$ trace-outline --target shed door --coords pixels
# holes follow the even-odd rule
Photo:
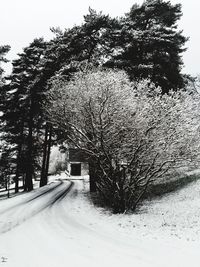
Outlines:
[[[74,163],[72,164],[71,165],[71,175],[74,176],[80,176],[81,174],[81,163]]]

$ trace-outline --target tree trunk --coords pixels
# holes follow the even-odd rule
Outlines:
[[[90,192],[95,192],[97,191],[96,184],[96,176],[95,169],[95,165],[92,161],[91,159],[89,162],[89,176],[90,188]]]
[[[19,189],[19,176],[20,172],[21,160],[22,147],[23,141],[23,136],[24,126],[24,122],[22,121],[20,136],[20,140],[18,146],[17,162],[16,170],[15,181],[15,193],[18,193]]]
[[[20,143],[18,148],[17,163],[16,169],[15,180],[15,193],[18,193],[19,191],[19,171],[20,167],[21,153],[21,145]]]
[[[30,115],[28,123],[28,133],[27,146],[26,163],[26,171],[25,182],[25,186],[24,190],[26,191],[30,191],[33,190],[33,184],[32,180],[33,172],[33,113],[32,115],[33,105],[32,101],[31,99],[30,111]]]
[[[45,180],[46,169],[47,155],[48,151],[47,153],[48,145],[48,124],[46,124],[45,129],[45,138],[44,142],[43,155],[42,168],[41,172],[40,187],[41,187],[47,184],[47,182]]]
[[[47,154],[46,166],[45,171],[45,175],[46,183],[47,185],[48,179],[49,163],[50,159],[51,148],[52,138],[52,125],[50,125],[49,128],[49,137],[48,141]]]
[[[41,175],[40,186],[43,186],[47,184],[48,182],[48,176],[49,164],[50,158],[52,135],[52,127],[50,124],[49,127],[46,123],[45,137],[44,146],[43,156],[42,171]]]

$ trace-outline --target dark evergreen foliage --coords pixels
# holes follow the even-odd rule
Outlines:
[[[9,52],[10,48],[10,46],[8,45],[3,45],[5,46],[0,46],[0,77],[2,80],[2,75],[4,71],[2,67],[1,68],[1,64],[2,62],[7,63],[8,61],[5,57],[5,55]]]
[[[172,89],[175,90],[184,86],[184,80],[181,71],[183,64],[181,55],[185,50],[184,46],[187,38],[182,35],[182,31],[177,31],[177,22],[180,18],[182,14],[180,4],[172,5],[169,1],[165,2],[161,0],[147,0],[140,6],[134,4],[129,13],[127,13],[125,17],[121,18],[120,25],[120,30],[117,30],[116,35],[116,54],[107,62],[107,66],[125,69],[133,80],[139,80],[143,78],[148,78],[162,88],[163,92],[165,93]]]
[[[3,130],[5,134],[4,137],[10,147],[11,146],[15,149],[16,169],[15,176],[16,188],[16,193],[18,190],[18,184],[19,176],[25,174],[25,190],[29,191],[33,189],[32,178],[34,174],[34,169],[37,165],[37,156],[40,149],[40,144],[38,147],[38,142],[40,135],[40,128],[43,123],[41,105],[43,95],[41,89],[37,84],[38,77],[40,74],[40,68],[39,64],[46,45],[43,39],[35,39],[30,45],[30,46],[24,49],[23,53],[19,54],[19,58],[13,62],[13,70],[11,75],[7,79],[8,84],[4,86],[6,93],[6,101],[5,101],[1,111],[3,112],[2,121],[4,125]]]

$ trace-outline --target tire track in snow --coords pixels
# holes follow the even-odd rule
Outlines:
[[[57,185],[52,188],[49,189],[49,188],[44,191],[40,194],[38,194],[23,202],[11,207],[7,210],[4,210],[4,211],[0,213],[0,234],[6,233],[29,219],[37,214],[41,212],[48,207],[52,207],[55,203],[59,201],[65,197],[72,187],[74,183],[72,182],[68,183],[61,181]]]
[[[27,198],[24,200],[18,203],[2,210],[0,210],[0,217],[3,214],[8,212],[9,211],[14,209],[14,210],[18,207],[24,204],[31,202],[36,199],[41,197],[49,193],[54,190],[62,184],[62,183],[61,179],[58,184],[52,183],[48,185],[48,187],[44,187],[40,188],[36,191],[35,190],[30,192],[25,193]],[[16,200],[21,197],[21,194],[19,194],[19,195],[15,197],[15,201]],[[49,187],[51,185],[53,185],[53,188]],[[31,196],[28,194],[32,194]]]

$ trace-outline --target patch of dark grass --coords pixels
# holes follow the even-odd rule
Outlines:
[[[200,175],[185,175],[183,176],[179,176],[175,178],[171,179],[167,179],[167,180],[168,181],[155,184],[151,184],[148,188],[146,192],[143,197],[143,199],[150,199],[163,196],[166,194],[170,193],[175,192],[183,188],[189,184],[194,182],[200,179]]]
[[[134,212],[135,214],[143,205],[143,200],[148,200],[150,201],[156,198],[160,198],[166,195],[167,194],[175,192],[180,190],[190,184],[195,182],[200,179],[200,175],[195,174],[193,175],[185,175],[183,176],[179,175],[175,175],[172,177],[168,176],[163,179],[163,180],[150,185],[149,186],[141,201],[138,205],[138,206]],[[101,198],[98,193],[89,193],[88,191],[87,195],[91,202],[96,206],[100,208],[103,208],[112,213],[112,210],[110,206],[106,203]]]

